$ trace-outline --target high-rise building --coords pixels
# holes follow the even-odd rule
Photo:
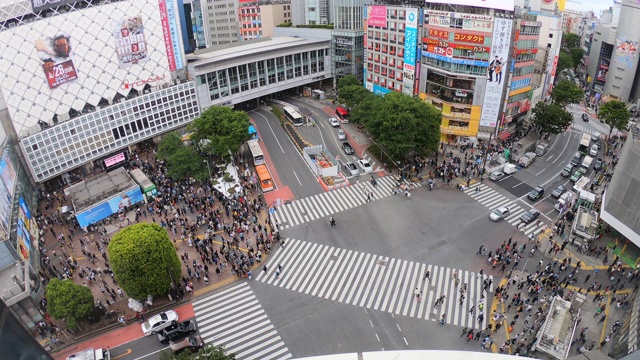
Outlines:
[[[292,22],[294,26],[301,25],[327,25],[333,22],[331,18],[333,1],[329,0],[291,0],[292,18]]]
[[[4,359],[25,359],[38,360],[53,360],[53,358],[32,335],[32,334],[5,302],[0,300],[0,351]]]
[[[240,35],[240,39],[245,40],[266,37],[271,37],[273,34],[273,29],[277,26],[283,23],[291,23],[291,5],[290,1],[283,1],[280,4],[270,0],[259,1],[249,0],[240,0],[238,12]]]
[[[202,24],[204,32],[206,47],[214,45],[221,45],[228,44],[240,41],[240,34],[238,24],[238,9],[239,5],[238,0],[193,0],[194,3],[200,3],[198,8],[202,17]]]
[[[365,0],[335,0],[333,3],[333,13],[332,18],[334,22],[334,28],[332,31],[332,68],[334,81],[336,81],[341,77],[348,75],[354,75],[361,80],[363,79],[364,59],[364,5]]]

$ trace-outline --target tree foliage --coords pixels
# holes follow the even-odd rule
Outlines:
[[[228,107],[220,106],[212,106],[207,109],[186,128],[192,133],[190,138],[196,146],[206,154],[213,154],[229,159],[229,152],[236,153],[242,144],[250,138],[248,131],[250,124],[249,117],[245,112],[234,110]]]
[[[361,86],[363,85],[362,81],[358,80],[358,78],[354,75],[350,74],[340,78],[337,83],[337,87],[339,91],[346,87],[351,86],[357,85]]]
[[[610,127],[609,136],[610,137],[614,128],[620,130],[624,130],[627,128],[631,113],[629,112],[625,103],[617,100],[612,100],[601,105],[599,110],[598,115],[601,121],[605,122]]]
[[[145,299],[149,295],[158,296],[167,294],[171,289],[172,280],[179,281],[181,274],[181,264],[174,247],[165,229],[157,224],[140,223],[126,227],[114,235],[108,247],[109,259],[116,279],[126,293],[132,298],[139,300]]]
[[[570,33],[567,33],[563,34],[562,42],[562,46],[566,49],[568,49],[580,47],[580,36],[576,34]]]
[[[46,287],[47,309],[50,315],[56,319],[66,319],[67,328],[76,328],[77,321],[89,315],[94,307],[94,298],[91,291],[88,287],[77,285],[71,280],[61,280],[53,277]]]
[[[165,134],[159,142],[157,156],[167,162],[168,168],[168,175],[175,179],[184,179],[190,177],[199,180],[206,180],[209,176],[208,170],[205,163],[205,159],[197,150],[194,145],[185,145],[180,136],[175,132]]]
[[[583,57],[585,53],[584,49],[583,49],[579,47],[574,47],[576,48],[570,48],[569,53],[571,57],[573,65],[573,68],[577,68],[580,64]]]
[[[532,111],[534,123],[541,128],[542,133],[558,134],[564,131],[572,123],[573,119],[572,115],[566,111],[563,107],[557,104],[546,104],[542,102],[539,102]]]
[[[556,71],[558,73],[566,69],[570,69],[573,68],[573,61],[571,55],[568,54],[564,52],[560,52],[558,59],[557,67]]]
[[[179,354],[173,354],[163,351],[160,355],[160,360],[196,360],[194,359],[203,360],[236,360],[235,354],[225,354],[223,347],[216,347],[210,344],[204,346],[201,350],[196,353],[192,353],[188,350],[185,351]]]
[[[563,107],[569,104],[574,103],[579,103],[584,97],[584,92],[578,85],[571,81],[567,80],[560,80],[555,86],[552,91],[551,96],[553,102]]]
[[[413,151],[421,155],[427,155],[437,150],[440,137],[440,126],[442,118],[441,112],[433,106],[422,101],[421,99],[397,92],[392,92],[381,98],[377,97],[370,99],[356,109],[358,110],[357,116],[359,121],[363,121],[368,130],[375,140],[392,159],[404,159]]]
[[[375,98],[376,96],[361,85],[350,85],[339,89],[341,90],[338,93],[338,101],[353,109],[363,102],[368,98]]]

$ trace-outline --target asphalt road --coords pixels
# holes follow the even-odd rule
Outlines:
[[[145,359],[152,360],[159,359],[161,351],[165,351],[170,353],[170,349],[168,345],[162,344],[158,339],[156,334],[151,336],[142,337],[135,340],[111,349],[110,350],[112,359],[117,360],[132,360]]]

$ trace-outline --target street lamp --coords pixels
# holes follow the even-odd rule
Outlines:
[[[209,174],[209,178],[211,182],[212,180],[212,175],[211,170],[209,165],[208,160],[203,160],[204,163],[206,163]]]

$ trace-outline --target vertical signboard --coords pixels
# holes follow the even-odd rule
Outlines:
[[[30,258],[30,254],[32,245],[30,229],[31,223],[31,215],[26,203],[23,197],[19,197],[19,204],[17,234],[17,251],[23,260],[27,260]]]
[[[414,87],[413,87],[416,71],[418,28],[417,30],[418,22],[418,9],[406,9],[405,33],[404,54],[404,66],[403,70],[404,74],[403,81],[403,88],[402,92],[409,95],[414,95]]]
[[[9,193],[5,187],[3,182],[0,182],[0,241],[9,239],[10,224],[11,204],[12,199]]]
[[[166,5],[168,20],[169,29],[173,47],[172,47],[177,70],[183,69],[184,65],[183,64],[181,44],[180,38],[180,34],[178,29],[177,16],[174,1],[176,0],[166,0]]]
[[[127,16],[121,19],[116,24],[113,31],[116,47],[116,51],[120,68],[126,68],[138,64],[142,64],[149,61],[149,54],[147,50],[147,45],[144,30],[144,23],[141,15],[136,15],[132,16]]]
[[[170,71],[176,71],[176,59],[174,53],[174,46],[173,46],[170,28],[169,19],[167,8],[167,0],[158,0],[159,9],[163,34],[168,62]]]
[[[494,21],[490,60],[489,66],[487,72],[487,80],[480,121],[481,126],[495,127],[497,123],[500,110],[502,95],[506,81],[503,77],[508,59],[511,34],[512,32],[513,21],[508,19],[500,18],[496,18]]]
[[[4,184],[11,198],[12,196],[13,198],[16,181],[17,176],[16,171],[9,155],[8,149],[5,149],[4,153],[0,159],[0,178]]]

